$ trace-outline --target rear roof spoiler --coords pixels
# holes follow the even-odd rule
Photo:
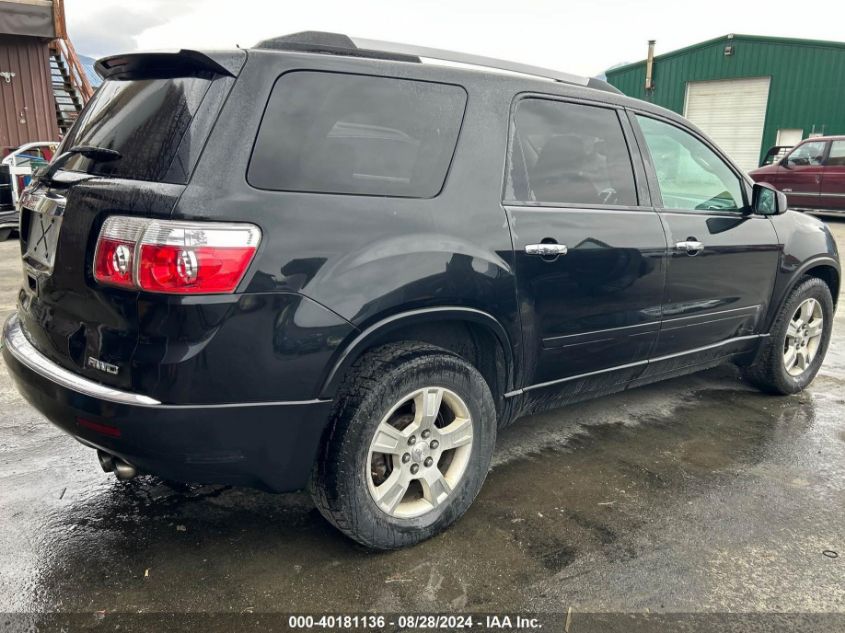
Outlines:
[[[167,78],[209,73],[234,77],[238,75],[246,60],[246,52],[238,50],[230,51],[216,51],[204,52],[184,49],[179,51],[131,53],[106,57],[96,61],[95,69],[103,79],[120,80],[151,78]]]

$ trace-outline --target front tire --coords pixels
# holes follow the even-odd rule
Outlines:
[[[830,341],[834,314],[834,305],[829,287],[820,279],[813,277],[804,277],[790,293],[778,313],[769,337],[765,339],[753,365],[745,369],[744,374],[750,382],[765,392],[786,395],[799,392],[812,382],[821,367]]]
[[[11,229],[0,229],[0,242],[6,241],[11,235],[13,230]]]
[[[491,391],[480,373],[463,359],[443,349],[421,343],[400,343],[384,346],[364,355],[350,370],[350,376],[341,389],[331,427],[324,440],[311,481],[311,496],[323,516],[348,536],[370,548],[384,550],[411,545],[436,535],[462,516],[474,500],[487,476],[496,437],[496,415]]]

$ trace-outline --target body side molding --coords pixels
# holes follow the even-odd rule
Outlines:
[[[753,340],[767,338],[769,333],[735,337],[713,344],[677,353],[612,367],[592,372],[585,373],[560,379],[532,385],[506,393],[504,397],[509,398],[531,391],[604,374],[616,371],[638,367],[665,361],[684,356],[704,352],[728,345]]]

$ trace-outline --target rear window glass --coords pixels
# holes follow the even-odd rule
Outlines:
[[[154,181],[167,180],[170,168],[210,85],[212,80],[195,77],[103,82],[83,112],[80,119],[62,144],[62,151],[78,146],[92,146],[116,150],[123,156],[115,161],[96,161],[77,155],[64,164],[66,169],[106,176]],[[178,177],[168,179],[175,182],[184,182],[187,178],[186,170],[174,170]]]
[[[391,78],[323,72],[299,71],[285,74],[275,85],[262,121],[248,171],[248,181],[253,187],[275,190],[421,198],[435,197],[441,190],[454,152],[467,98],[465,91],[458,86]]]

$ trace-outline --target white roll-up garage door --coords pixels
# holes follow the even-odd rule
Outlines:
[[[750,170],[757,167],[760,155],[768,98],[770,77],[694,82],[687,83],[685,103],[685,116],[709,136],[743,169]]]

